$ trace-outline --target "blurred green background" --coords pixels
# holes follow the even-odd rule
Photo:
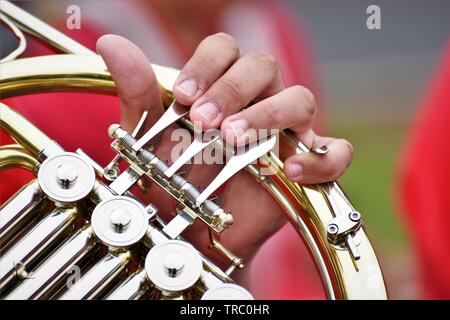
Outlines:
[[[316,73],[317,79],[316,98],[325,116],[324,127],[329,135],[345,138],[353,144],[355,155],[353,163],[340,181],[353,202],[361,213],[382,265],[391,299],[414,298],[418,296],[417,278],[412,251],[409,245],[407,228],[397,207],[398,192],[395,185],[395,178],[401,165],[400,160],[414,115],[450,35],[450,0],[383,0],[379,1],[355,0],[282,0],[296,18],[300,27],[307,36],[314,60],[312,68]],[[369,30],[366,25],[367,6],[377,4],[381,10],[381,30]],[[21,2],[28,5],[32,3],[43,12],[49,14],[56,6],[42,6],[42,2]],[[95,17],[99,17],[98,12],[85,12]],[[259,1],[249,1],[256,5]]]
[[[341,182],[354,203],[363,213],[367,224],[371,226],[371,230],[376,229],[376,232],[382,232],[384,237],[374,237],[381,246],[390,245],[391,249],[400,250],[405,246],[405,238],[396,213],[392,199],[393,195],[392,177],[394,176],[397,163],[396,158],[400,149],[405,129],[404,125],[382,127],[378,125],[355,126],[340,124],[335,124],[331,131],[334,135],[345,137],[353,143],[355,155],[354,160],[347,173],[342,177]]]
[[[421,1],[417,0],[376,1],[356,0],[334,1],[330,0],[312,1],[302,0],[294,1],[285,0],[285,4],[293,9],[308,35],[319,72],[318,77],[321,107],[325,108],[327,133],[348,139],[354,146],[354,161],[341,180],[345,190],[362,214],[369,233],[374,243],[382,265],[391,298],[416,298],[419,291],[413,253],[409,244],[407,226],[398,207],[398,192],[396,180],[401,164],[401,155],[408,139],[408,133],[417,108],[436,67],[450,35],[450,2],[446,0]],[[373,4],[379,5],[381,12],[381,30],[370,30],[366,27],[367,7]]]

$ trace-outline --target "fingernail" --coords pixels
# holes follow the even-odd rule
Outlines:
[[[199,89],[196,82],[195,81],[191,79],[188,79],[181,82],[181,83],[177,85],[177,89],[183,93],[184,94],[190,96],[195,96],[195,95]]]
[[[218,115],[219,113],[219,109],[216,104],[215,104],[211,102],[207,102],[198,106],[195,110],[197,112],[205,119],[209,121],[213,121]]]
[[[243,135],[248,128],[248,124],[246,120],[242,119],[238,119],[230,122],[229,121],[229,126],[232,129],[235,136],[236,137]]]
[[[301,175],[303,171],[303,167],[299,164],[295,163],[287,163],[284,168],[287,175],[292,178],[297,177]]]

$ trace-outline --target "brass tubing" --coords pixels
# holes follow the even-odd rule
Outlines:
[[[65,52],[68,52],[80,54],[93,54],[95,53],[64,34],[45,23],[19,7],[7,1],[2,1],[0,8],[0,12],[4,14],[16,23],[23,29],[32,34],[50,43],[57,48]]]
[[[260,179],[259,172],[254,166],[248,167],[249,171],[261,181],[261,185],[270,192],[284,210],[285,215],[305,241],[317,264],[321,273],[323,283],[329,298],[334,299],[387,299],[387,294],[382,273],[375,253],[363,228],[359,230],[357,236],[360,241],[359,250],[364,253],[359,261],[353,261],[349,251],[331,245],[327,239],[327,224],[335,215],[354,210],[352,205],[344,195],[337,184],[333,192],[340,208],[347,208],[340,213],[334,212],[319,185],[303,186],[292,182],[285,178],[282,168],[282,162],[272,155],[261,158],[263,162],[268,163],[272,171],[276,173],[269,179]]]
[[[46,259],[31,273],[29,277],[25,279],[5,297],[5,300],[40,299],[50,298],[60,287],[66,285],[62,282],[70,275],[73,270],[76,272],[78,264],[91,253],[93,253],[96,245],[91,227],[89,226],[79,231],[60,246],[51,256]]]
[[[7,243],[16,236],[19,231],[23,229],[25,225],[42,213],[42,209],[48,202],[47,198],[43,197],[38,184],[37,180],[34,180],[25,186],[0,207],[0,248],[4,250]]]
[[[106,296],[105,299],[110,300],[136,300],[140,299],[149,294],[148,291],[151,290],[151,284],[147,278],[146,273],[144,269],[139,269],[128,277]]]
[[[6,56],[0,59],[0,63],[13,60],[19,57],[25,50],[27,46],[27,41],[24,35],[20,29],[9,19],[4,15],[0,13],[0,19],[7,28],[10,29],[15,36],[17,41],[18,41],[18,46],[11,52]]]
[[[109,253],[96,264],[79,280],[62,295],[59,299],[64,300],[71,300],[92,299],[101,298],[101,295],[109,288],[111,288],[125,270],[131,257],[131,253],[128,251],[125,252]]]
[[[37,169],[39,162],[25,149],[21,146],[16,144],[6,145],[0,146],[0,171],[15,168],[20,168],[28,170],[35,174],[37,173]]]
[[[274,164],[270,166],[276,174],[266,179],[272,184],[263,184],[280,203],[288,203],[288,206],[283,206],[286,215],[297,231],[307,238],[308,245],[314,244],[311,250],[315,256],[330,298],[342,299],[355,298],[372,298],[385,299],[387,294],[378,261],[369,241],[363,229],[358,231],[359,243],[358,249],[361,253],[361,260],[355,261],[351,258],[348,250],[336,247],[330,244],[327,239],[326,227],[329,221],[339,213],[334,211],[319,185],[307,186],[301,186],[290,181],[284,176],[282,169],[282,162],[286,158],[283,153],[289,150],[289,155],[303,150],[297,145],[288,140],[285,135],[281,134],[279,139],[281,152],[280,159],[271,156]],[[21,59],[2,64],[2,73],[0,77],[0,90],[5,97],[33,91],[46,92],[58,89],[95,90],[105,90],[109,92],[114,92],[114,85],[105,68],[103,61],[97,56],[84,57],[72,55],[60,55]],[[165,92],[163,99],[166,105],[171,99],[170,92],[177,75],[177,71],[173,69],[162,69],[154,68],[157,78]]]
[[[73,230],[73,224],[78,213],[76,206],[71,208],[56,208],[45,218],[29,232],[21,238],[17,244],[0,257],[0,291],[3,295],[11,284],[21,279],[21,277],[26,277],[26,273],[31,270],[32,266],[34,265],[54,248],[59,244],[59,241],[63,240],[70,230]]]
[[[0,127],[4,130],[15,140],[37,157],[52,141],[41,131],[28,121],[25,118],[5,104],[0,102]]]
[[[46,92],[70,88],[79,90],[90,91],[100,91],[112,94],[116,92],[115,85],[101,57],[97,55],[87,56],[64,54],[59,55],[43,56],[24,58],[7,62],[1,64],[0,83],[0,88],[1,98],[5,98],[24,93],[39,92]],[[179,71],[175,69],[154,64],[151,64],[154,70],[165,99],[164,100],[166,105],[170,105],[171,93],[173,83],[177,76]],[[67,69],[61,68],[63,66]]]

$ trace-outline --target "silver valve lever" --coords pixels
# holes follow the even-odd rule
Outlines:
[[[348,249],[350,254],[354,260],[359,260],[361,256],[357,247],[358,247],[360,243],[358,239],[355,235],[362,226],[361,214],[353,209],[352,205],[344,195],[338,184],[335,182],[321,183],[322,189],[325,193],[335,213],[341,213],[336,216],[329,222],[327,230],[327,237],[330,243],[340,246],[343,245]],[[347,214],[343,214],[340,212],[350,212]]]
[[[140,174],[130,167],[128,167],[123,173],[117,176],[114,176],[113,182],[110,184],[110,188],[115,191],[118,195],[122,195],[128,190],[141,178],[142,174]],[[114,175],[115,173],[114,169],[116,165],[121,158],[120,154],[117,154],[114,158],[104,169],[104,176],[110,176],[110,171]],[[144,124],[146,120],[148,115],[148,111],[144,111],[138,123],[133,131],[131,135],[134,137],[136,137],[144,127]]]
[[[194,219],[183,211],[180,211],[162,230],[164,233],[172,239],[176,239],[182,232],[194,222]]]
[[[184,116],[189,112],[189,107],[185,106],[174,100],[170,107],[166,111],[162,116],[131,148],[136,152],[143,147],[154,137],[161,132],[170,125]]]
[[[354,260],[359,260],[361,256],[358,249],[353,237],[351,236],[353,235],[349,234],[346,237],[345,242],[346,240],[346,244]]]
[[[117,177],[117,173],[114,169],[117,163],[120,161],[121,157],[118,153],[109,164],[103,169],[103,173],[106,178],[112,178],[108,180],[113,180]],[[146,120],[148,115],[148,111],[144,111],[138,123],[134,129],[131,135],[134,137],[137,137],[144,127],[144,124]]]
[[[138,123],[131,134],[133,137],[137,137],[144,127],[144,124],[148,116],[148,112],[149,111],[145,110],[142,115]]]
[[[118,176],[109,186],[117,195],[121,195],[125,193],[127,191],[141,178],[142,174],[136,171],[132,168],[128,167],[125,171]]]
[[[192,143],[185,151],[164,173],[167,178],[171,178],[173,174],[174,174],[186,163],[198,153],[205,149],[205,148],[213,143],[219,139],[220,135],[215,135],[208,137],[210,138],[205,138],[203,134],[199,134],[195,140]]]
[[[347,215],[341,214],[333,218],[329,223],[327,229],[327,237],[329,242],[335,245],[340,246],[345,246],[349,251],[351,255],[354,260],[359,260],[361,256],[357,247],[360,244],[358,239],[354,237],[362,225],[360,213],[356,211],[352,211]]]
[[[216,177],[201,194],[197,197],[196,201],[196,205],[199,206],[207,199],[224,183],[235,174],[239,171],[265,154],[272,150],[275,145],[276,141],[276,136],[271,136],[269,139],[263,142],[258,141],[252,144],[247,151],[243,152],[238,152],[230,158],[218,175]]]

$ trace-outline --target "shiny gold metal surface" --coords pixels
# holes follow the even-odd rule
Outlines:
[[[0,110],[1,116],[0,120],[1,128],[11,135],[10,136],[32,154],[38,156],[47,145],[51,143],[51,140],[38,129],[30,123],[23,120],[22,116],[15,111],[4,104],[0,102]],[[0,92],[3,92],[1,88]]]
[[[39,163],[29,152],[20,145],[15,144],[11,145],[6,145],[0,146],[0,171],[13,168],[21,168],[26,169],[33,172],[33,173],[37,173],[37,167]]]
[[[280,157],[272,153],[260,158],[258,165],[248,165],[247,169],[276,200],[295,229],[303,239],[316,262],[327,296],[332,299],[387,299],[387,294],[382,273],[374,251],[363,226],[344,234],[345,242],[337,244],[329,242],[330,223],[356,211],[340,187],[336,182],[304,186],[288,180],[282,170],[283,162],[289,155],[309,151],[307,147],[293,140],[287,132],[279,135]],[[60,275],[74,265],[76,258],[92,268],[92,275],[103,289],[89,288],[80,298],[115,297],[158,297],[151,284],[147,284],[142,270],[133,270],[125,276],[125,265],[129,263],[129,251],[113,251],[99,257],[93,264],[89,259],[99,246],[98,241],[93,235],[90,226],[81,227],[80,231],[70,233],[65,243],[35,271],[37,278],[27,278],[25,271],[21,284],[4,298],[61,298],[73,296],[69,288],[65,293],[57,290],[66,278]],[[1,63],[0,84],[1,98],[36,92],[47,92],[64,90],[91,91],[115,94],[115,85],[100,56],[85,54],[63,54],[19,59]],[[1,128],[7,132],[23,147],[7,146],[0,148],[0,168],[21,167],[36,171],[38,164],[53,154],[62,152],[54,142],[19,114],[3,103],[0,104]],[[173,99],[171,90],[179,71],[171,68],[153,65],[161,90],[165,107],[169,106]],[[203,289],[195,289],[203,292],[214,283],[231,282],[231,278],[206,258],[202,257],[204,269],[201,278]],[[27,28],[37,27],[33,34],[40,35],[65,52],[79,53],[81,47],[62,36],[46,37],[42,22],[33,20]],[[143,241],[149,248],[168,238],[160,231],[165,225],[156,219],[150,226]],[[102,181],[97,181],[91,195],[92,207],[115,196],[113,192]],[[22,26],[28,20],[12,9],[8,6],[8,12],[2,12]],[[261,176],[260,170],[262,166],[269,168],[274,174]],[[191,130],[193,125],[186,119],[181,119],[180,124]],[[230,259],[239,258],[223,249]],[[51,285],[43,286],[45,281],[50,281]],[[190,293],[188,297],[195,297],[196,293]],[[81,204],[69,204],[75,208]],[[103,268],[106,264],[110,270]]]

